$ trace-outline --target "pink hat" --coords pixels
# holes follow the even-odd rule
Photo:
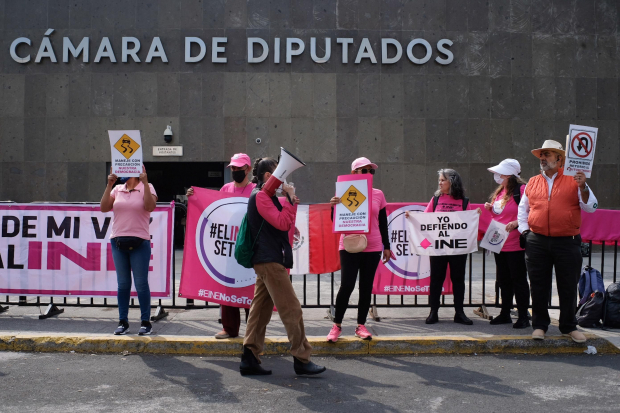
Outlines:
[[[368,158],[364,157],[361,157],[354,160],[351,166],[351,170],[353,171],[359,168],[364,166],[369,165],[374,169],[377,169],[378,167],[377,165],[371,162]]]
[[[246,165],[251,166],[251,161],[250,157],[246,154],[242,153],[237,153],[239,154],[234,154],[231,159],[230,163],[227,167],[235,166],[236,167],[242,167]]]

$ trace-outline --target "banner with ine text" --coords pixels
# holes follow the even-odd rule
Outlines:
[[[49,204],[0,204],[0,294],[50,296],[117,297],[117,277],[109,238],[112,228],[113,212],[101,213],[99,205]],[[171,282],[174,204],[158,205],[151,215],[150,229],[152,253],[149,269],[149,284],[152,297],[164,298],[171,297]],[[132,286],[132,297],[137,295]]]
[[[444,212],[432,212],[420,214],[409,214],[407,225],[412,246],[416,254],[432,256],[466,254],[478,251],[478,234],[479,214],[475,209],[470,211]]]

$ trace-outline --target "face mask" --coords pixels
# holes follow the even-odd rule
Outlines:
[[[125,184],[129,179],[129,177],[120,177],[119,180],[121,184]]]
[[[243,182],[246,176],[246,172],[243,170],[239,170],[237,171],[233,171],[232,173],[232,177],[235,182],[239,183]]]
[[[501,185],[503,183],[504,179],[505,178],[501,178],[501,175],[497,173],[494,173],[494,178],[495,182]]]

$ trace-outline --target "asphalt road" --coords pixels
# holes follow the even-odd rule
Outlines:
[[[136,355],[111,355],[20,353],[0,352],[0,412],[130,411],[135,412],[183,412],[187,411],[258,412],[314,411],[319,412],[513,412],[616,412],[620,410],[620,356],[479,356],[463,357],[315,358],[316,362],[327,365],[328,371],[321,376],[309,378],[294,375],[291,357],[264,357],[263,365],[274,370],[274,375],[259,378],[241,377],[238,372],[238,359]]]

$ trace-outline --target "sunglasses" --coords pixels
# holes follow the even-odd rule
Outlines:
[[[370,168],[372,169],[362,168],[364,169],[357,170],[363,174],[371,173],[369,174],[373,175],[375,174],[375,169]]]

